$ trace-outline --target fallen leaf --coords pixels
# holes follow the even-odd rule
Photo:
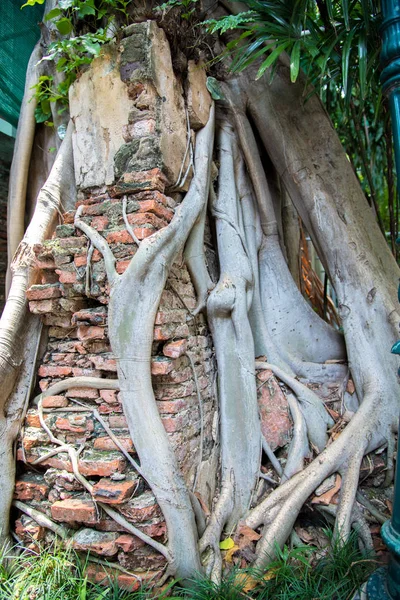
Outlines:
[[[238,573],[235,578],[235,583],[239,586],[244,593],[251,591],[256,588],[259,584],[259,582],[251,576],[244,573]]]
[[[227,563],[233,563],[233,558],[235,554],[239,549],[240,551],[240,547],[236,545],[235,545],[227,551],[224,558]]]
[[[390,514],[391,515],[392,515],[393,507],[393,505],[391,501],[387,499],[386,498],[385,502]]]
[[[314,496],[311,501],[312,504],[320,504],[329,505],[334,497],[340,489],[341,485],[341,479],[340,475],[337,475],[336,478],[335,486],[320,496]]]
[[[251,528],[245,525],[241,525],[239,528],[239,534],[244,536],[248,538],[249,540],[253,541],[257,541],[261,538],[261,534],[258,533]]]
[[[310,534],[307,530],[300,527],[296,527],[295,530],[301,540],[307,543],[314,541],[314,536]]]
[[[224,540],[220,542],[219,546],[221,550],[228,550],[232,549],[235,545],[234,540],[231,538],[229,537]]]

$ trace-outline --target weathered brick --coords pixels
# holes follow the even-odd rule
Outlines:
[[[267,370],[257,371],[257,379],[259,388],[258,395],[258,403],[259,407],[262,432],[272,449],[274,450],[287,444],[289,440],[292,427],[287,399],[271,371]]]
[[[94,440],[94,449],[97,450],[106,451],[115,450],[119,450],[118,446],[114,443],[112,439],[108,437],[99,437]],[[118,440],[124,449],[130,453],[134,453],[135,452],[133,444],[131,438],[121,438],[117,437]]]
[[[175,399],[177,400],[165,401],[157,401],[157,406],[160,413],[165,414],[179,414],[183,410],[187,409],[187,403],[186,399]]]
[[[96,216],[92,218],[91,225],[94,228],[98,231],[103,231],[107,228],[109,224],[109,220],[107,216]]]
[[[100,396],[106,403],[110,403],[113,404],[118,403],[117,392],[116,390],[100,390]]]
[[[98,390],[91,388],[69,388],[66,393],[67,398],[68,397],[86,399],[96,399],[99,397]]]
[[[116,360],[110,356],[101,355],[100,355],[90,357],[90,361],[92,362],[96,369],[106,371],[112,372],[116,372],[117,370]]]
[[[74,313],[72,317],[72,323],[74,324],[95,325],[97,326],[106,324],[107,316],[107,311],[105,307],[98,307],[94,308],[85,308]]]
[[[110,191],[111,196],[115,196],[148,190],[156,190],[163,193],[168,182],[166,177],[158,167],[147,171],[124,173],[118,183]]]
[[[30,287],[27,291],[26,295],[28,300],[33,301],[58,298],[61,296],[61,290],[59,284],[48,284],[46,285],[34,285]]]
[[[69,405],[68,399],[63,396],[48,396],[45,398],[43,398],[42,403],[43,408],[61,408],[65,407]]]
[[[126,229],[122,230],[110,232],[107,236],[106,239],[108,243],[119,243],[128,244],[133,242],[132,238],[129,233]],[[154,233],[155,229],[151,227],[142,227],[134,228],[134,233],[139,240],[145,239]]]
[[[155,214],[147,212],[142,213],[133,213],[127,215],[128,222],[132,225],[136,226],[147,225],[145,224],[152,225],[156,229],[160,229],[166,226],[168,224],[165,220],[158,217]]]
[[[43,500],[47,497],[49,490],[49,486],[40,477],[26,474],[16,481],[14,493],[14,498],[23,501],[32,500],[39,501]]]
[[[116,270],[118,274],[122,274],[125,272],[129,265],[131,261],[132,260],[122,260],[116,262]]]
[[[155,499],[154,495],[150,492],[145,492],[138,497],[131,499],[120,507],[120,512],[129,520],[135,523],[142,523],[162,516],[160,509]]]
[[[45,365],[41,365],[38,371],[38,375],[41,377],[64,377],[72,375],[72,368],[64,366]]]
[[[174,358],[178,358],[186,353],[187,349],[187,340],[181,339],[182,340],[177,340],[164,345],[163,350],[163,354],[168,357]]]
[[[138,590],[145,581],[154,583],[161,575],[160,571],[152,571],[136,573],[126,574],[112,568],[93,564],[89,564],[85,571],[88,580],[99,585],[110,586],[110,579],[112,582],[116,581],[118,587],[123,590],[134,592]]]
[[[126,419],[125,416],[121,415],[110,415],[109,418],[109,424],[112,429],[126,429],[128,428],[128,424]]]
[[[120,504],[131,497],[137,487],[137,481],[131,480],[126,480],[118,482],[103,478],[93,486],[92,494],[95,500],[109,504]]]
[[[59,275],[59,279],[60,283],[67,284],[71,284],[76,283],[77,279],[77,273],[75,272],[64,270],[58,269],[57,268],[55,272]]]
[[[152,213],[161,218],[165,220],[167,223],[171,221],[174,215],[174,211],[168,208],[157,199],[151,199],[139,201],[139,212],[142,213],[142,212],[147,213]]]
[[[127,534],[122,534],[116,539],[116,543],[117,547],[121,549],[124,552],[131,552],[145,545],[145,542],[139,538],[133,535]]]
[[[75,550],[95,553],[95,554],[109,557],[115,555],[118,551],[118,547],[115,540],[119,537],[117,533],[105,532],[100,532],[93,529],[85,528],[75,533],[72,539],[72,546]]]
[[[172,323],[177,323],[184,324],[186,319],[187,313],[186,309],[174,309],[172,310],[160,310],[156,315],[155,324],[160,325]]]
[[[93,501],[84,499],[71,498],[69,499],[55,502],[51,507],[51,515],[54,520],[68,523],[72,522],[80,522],[88,524],[96,524],[99,519],[95,505]]]
[[[151,371],[152,375],[165,375],[169,373],[173,370],[174,366],[173,362],[169,358],[156,357],[151,360]]]
[[[68,431],[76,433],[88,433],[94,431],[94,425],[92,420],[87,418],[83,416],[78,413],[77,415],[71,415],[65,418],[63,417],[59,417],[56,419],[55,426],[58,429],[62,431]]]
[[[88,326],[84,325],[80,325],[77,329],[77,335],[79,340],[83,341],[97,339],[105,339],[105,332],[103,327],[90,325]]]
[[[29,309],[31,313],[36,314],[42,314],[51,313],[59,310],[59,302],[57,298],[52,298],[50,299],[31,301],[29,303]]]

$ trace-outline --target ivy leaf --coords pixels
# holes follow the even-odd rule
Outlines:
[[[94,42],[87,39],[82,39],[82,43],[84,47],[87,51],[95,56],[98,56],[100,52],[101,46],[98,42]]]
[[[400,340],[393,345],[391,349],[391,353],[394,354],[400,355]]]
[[[219,546],[221,550],[228,550],[232,549],[235,545],[235,544],[232,538],[229,537],[224,540],[220,542]]]
[[[46,21],[48,21],[52,19],[61,15],[62,13],[61,9],[57,8],[54,8],[47,13],[44,19]]]
[[[41,106],[38,106],[35,110],[35,119],[37,123],[43,123],[49,120],[50,117],[51,119],[51,113],[44,113],[42,110]]]
[[[63,18],[58,21],[55,24],[59,32],[63,35],[68,35],[72,30],[72,24],[69,18]]]

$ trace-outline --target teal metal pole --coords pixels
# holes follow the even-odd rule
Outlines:
[[[388,97],[391,115],[396,166],[398,195],[400,190],[400,0],[381,0],[383,20],[381,30],[382,43],[381,56],[382,73],[381,78],[383,93]],[[391,519],[382,526],[381,535],[390,552],[390,561],[387,568],[378,569],[370,578],[367,585],[367,592],[368,600],[400,600],[400,455],[398,451],[398,458],[396,462],[396,468],[394,498],[392,515]],[[392,353],[400,354],[400,341],[392,346]],[[399,302],[400,300],[400,285],[399,287]]]

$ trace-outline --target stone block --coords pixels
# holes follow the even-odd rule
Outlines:
[[[200,62],[197,65],[194,60],[189,60],[188,65],[187,105],[189,115],[190,125],[192,129],[197,130],[205,126],[208,121],[212,100],[209,91],[207,90],[206,83],[207,76],[204,68],[204,64]]]
[[[76,532],[72,538],[72,547],[76,550],[94,553],[101,556],[105,556],[109,557],[118,553],[118,546],[115,544],[118,537],[118,533],[96,531],[95,529],[85,528]]]

